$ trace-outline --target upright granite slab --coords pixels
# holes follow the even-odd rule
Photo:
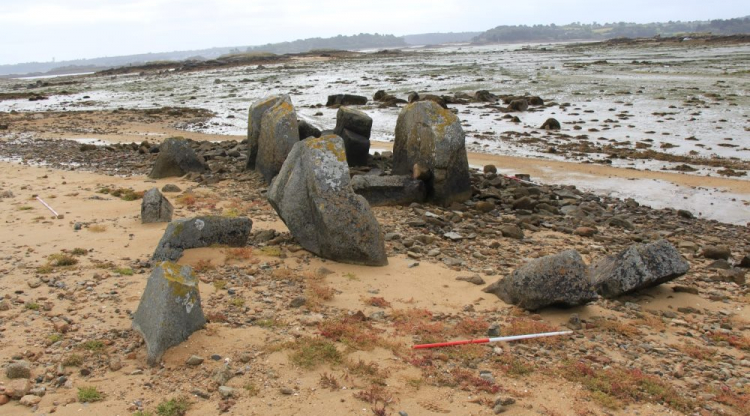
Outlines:
[[[146,343],[147,351],[147,363],[151,366],[157,365],[166,350],[183,342],[194,332],[202,328],[206,322],[201,306],[201,302],[197,279],[189,265],[182,266],[169,262],[163,262],[155,267],[150,276],[138,307],[134,315],[132,325],[143,337]]]
[[[277,177],[273,181],[268,192],[269,201],[301,246],[307,250],[327,259],[347,263],[381,266],[387,264],[384,242],[379,225],[365,199],[354,193],[351,187],[343,140],[335,135],[327,135],[320,138],[309,138],[295,144]]]
[[[343,139],[346,153],[347,162],[349,166],[366,166],[368,161],[370,145],[370,138],[373,121],[371,117],[361,111],[346,107],[340,107],[337,113],[337,121],[334,129],[334,133]]]
[[[141,222],[145,223],[169,222],[172,220],[173,210],[173,206],[161,192],[156,188],[152,188],[144,194],[141,206]]]
[[[393,152],[393,175],[413,175],[415,163],[429,170],[429,175],[419,174],[425,178],[428,195],[428,201],[447,206],[454,202],[463,202],[471,197],[471,187],[468,160],[465,145],[465,135],[458,118],[450,111],[441,107],[433,101],[421,101],[407,105],[400,113],[397,120]]]
[[[285,99],[283,96],[273,95],[259,100],[253,103],[250,107],[248,113],[248,126],[247,130],[248,148],[248,157],[246,167],[247,170],[254,170],[255,168],[258,151],[258,144],[261,128],[261,123],[263,114],[281,101]]]
[[[255,169],[263,176],[267,183],[270,183],[274,176],[278,173],[292,148],[300,140],[299,129],[296,112],[288,95],[284,96],[270,108],[262,114],[261,119],[260,131],[258,139],[258,151],[255,162]]]

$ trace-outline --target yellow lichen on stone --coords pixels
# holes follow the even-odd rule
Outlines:
[[[336,146],[334,142],[330,139],[337,137],[336,135],[328,135],[318,138],[308,139],[303,142],[311,149],[316,149],[322,151],[326,151],[333,154],[337,159],[342,162],[346,161],[346,154],[344,148]]]
[[[193,272],[191,271],[188,280],[182,274],[182,266],[172,262],[166,261],[159,264],[163,271],[165,279],[167,279],[172,290],[176,297],[182,297],[188,295],[193,287],[196,287],[196,283]]]

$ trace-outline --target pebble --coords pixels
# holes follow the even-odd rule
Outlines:
[[[25,406],[30,407],[34,406],[40,403],[42,399],[41,397],[33,395],[26,395],[21,398],[19,402],[20,404]]]
[[[26,361],[18,361],[10,364],[6,367],[6,376],[10,379],[29,379],[31,376],[31,370],[30,363]]]
[[[215,361],[217,361],[221,360],[222,357],[221,356],[217,354],[214,354],[210,356],[211,359]]]
[[[486,283],[484,279],[479,275],[475,274],[471,276],[462,276],[456,277],[456,280],[460,281],[464,281],[477,285],[482,285]]]
[[[284,387],[280,389],[280,392],[284,395],[292,395],[296,392],[292,389],[287,387]]]
[[[217,389],[222,398],[226,399],[229,398],[233,397],[234,393],[234,389],[230,387],[225,386],[221,386]]]
[[[7,404],[10,400],[10,399],[7,395],[3,394],[0,394],[0,406]]]

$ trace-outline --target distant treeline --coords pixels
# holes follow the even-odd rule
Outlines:
[[[345,36],[341,35],[329,38],[311,38],[287,42],[248,47],[246,52],[268,52],[277,54],[300,53],[316,50],[336,49],[341,50],[353,50],[374,48],[403,47],[407,45],[403,38],[392,35],[370,34],[361,34],[350,36]]]
[[[600,24],[596,23],[588,24],[575,23],[559,26],[554,24],[528,26],[524,25],[512,26],[500,26],[489,30],[474,38],[472,42],[481,43],[531,41],[600,40],[625,37],[629,38],[663,36],[679,36],[700,33],[709,33],[715,35],[728,35],[750,33],[750,15],[749,17],[722,20],[722,19],[706,21],[652,23],[642,24],[621,22]]]

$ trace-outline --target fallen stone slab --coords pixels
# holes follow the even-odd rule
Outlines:
[[[487,287],[482,291],[494,294],[507,303],[516,305],[527,310],[536,310],[549,306],[571,307],[585,304],[599,298],[588,278],[588,270],[579,253],[574,250],[568,250],[561,253],[535,259],[515,270],[511,275],[499,280]]]
[[[203,216],[194,218],[175,220],[170,223],[158,244],[152,257],[153,261],[175,261],[179,259],[185,249],[205,247],[217,244],[235,247],[241,247],[246,245],[252,228],[252,220],[245,217],[234,218],[215,216]]]
[[[661,240],[648,244],[636,244],[615,255],[605,257],[592,264],[590,268],[590,278],[597,292],[603,297],[612,298],[641,289],[658,285],[667,282],[683,275],[689,271],[689,265],[676,248],[666,240]]]
[[[159,147],[159,153],[150,173],[148,176],[153,179],[158,179],[168,177],[179,177],[191,172],[203,173],[209,170],[205,161],[202,157],[197,155],[186,139],[179,137],[173,137],[165,140]]]
[[[336,94],[334,95],[329,95],[326,105],[328,107],[342,106],[353,105],[365,105],[368,101],[367,97],[363,96],[348,94]]]
[[[166,350],[183,342],[194,332],[202,328],[206,322],[201,306],[201,302],[197,279],[190,266],[186,265],[181,266],[170,262],[163,262],[154,268],[150,276],[138,307],[133,318],[132,327],[142,335],[146,343],[147,351],[147,363],[151,366],[157,365]]]
[[[268,200],[287,226],[293,236],[302,247],[315,254],[338,262],[379,266],[387,264],[384,241],[379,225],[366,200],[352,191],[343,140],[334,134],[318,138],[309,138],[295,145],[277,177],[273,181],[268,192]]]
[[[351,180],[351,186],[355,193],[364,197],[371,206],[383,206],[406,205],[416,202],[419,203],[424,202],[427,194],[424,182],[405,175],[380,176],[368,175],[356,175]]]
[[[173,210],[173,206],[161,192],[156,188],[152,188],[144,194],[141,206],[141,222],[144,223],[170,222],[172,220]]]

